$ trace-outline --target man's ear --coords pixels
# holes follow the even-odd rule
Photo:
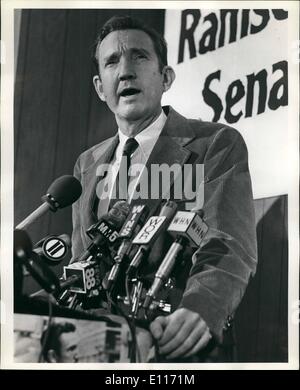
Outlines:
[[[103,87],[101,79],[99,75],[97,75],[93,77],[93,83],[96,91],[99,97],[102,101],[106,101],[105,96],[103,91]]]
[[[163,91],[165,92],[170,89],[170,88],[176,77],[175,72],[172,67],[168,66],[165,66],[162,71],[163,79]]]
[[[47,355],[47,359],[50,363],[54,363],[58,362],[58,358],[56,353],[53,349],[49,349],[51,350],[48,350]]]

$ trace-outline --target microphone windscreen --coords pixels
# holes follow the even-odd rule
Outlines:
[[[130,208],[129,204],[125,201],[122,201],[122,200],[115,203],[108,213],[109,219],[114,225],[117,230],[121,229],[121,228],[125,222],[130,210]]]
[[[63,208],[72,204],[79,198],[82,192],[82,187],[80,183],[74,176],[70,175],[65,175],[56,179],[50,186],[47,192],[58,204],[58,208]]]
[[[174,216],[177,210],[177,206],[176,202],[169,200],[163,205],[163,206],[159,215],[161,216],[165,216],[168,219],[172,219]]]
[[[32,252],[32,243],[30,238],[28,234],[23,230],[14,229],[14,251],[16,255],[19,250],[25,251],[24,252],[26,256],[26,257],[30,257]]]

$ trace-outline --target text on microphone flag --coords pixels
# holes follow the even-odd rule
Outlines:
[[[191,245],[199,246],[204,237],[208,231],[208,227],[197,213],[193,212],[182,211],[178,211],[172,221],[167,230],[171,235],[177,235],[179,234],[189,239]]]
[[[142,229],[134,239],[132,244],[148,244],[151,240],[154,235],[158,232],[161,226],[164,222],[166,220],[166,216],[154,216],[149,218],[147,222]]]

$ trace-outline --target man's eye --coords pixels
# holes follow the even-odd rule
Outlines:
[[[68,348],[66,349],[69,351],[74,351],[77,347],[77,345],[73,345]]]
[[[105,64],[105,66],[107,66],[112,65],[117,63],[117,59],[110,59],[112,60],[108,60]]]
[[[144,54],[140,53],[135,55],[135,59],[145,59],[146,57],[146,55]]]

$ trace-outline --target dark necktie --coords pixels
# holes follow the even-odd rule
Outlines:
[[[134,152],[138,146],[138,142],[133,138],[129,138],[126,142],[123,149],[121,161],[118,173],[117,174],[109,206],[109,210],[117,200],[128,200],[128,190],[129,178],[128,174],[131,163],[131,158]]]

